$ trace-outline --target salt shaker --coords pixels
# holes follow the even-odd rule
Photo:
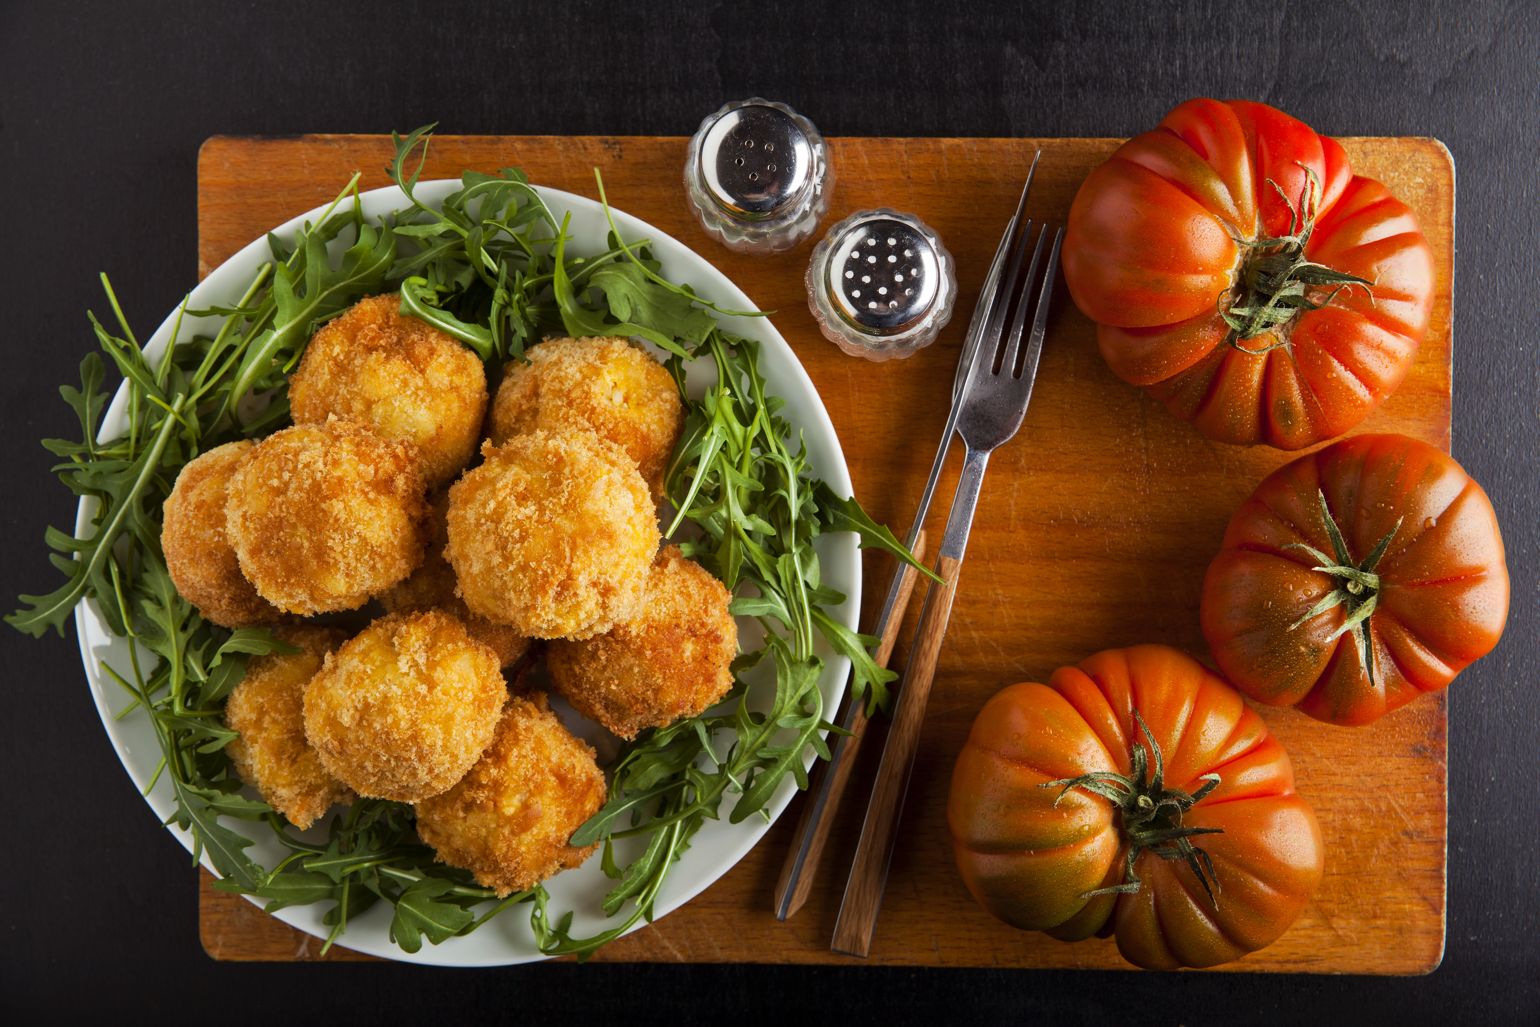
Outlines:
[[[758,98],[728,104],[704,120],[691,140],[684,175],[686,192],[695,215],[705,229],[730,248],[751,254],[786,251],[811,236],[828,206],[832,182],[823,139],[813,124],[787,105]]]
[[[953,313],[957,290],[953,259],[936,234],[917,217],[887,209],[858,212],[835,224],[815,248],[805,277],[809,306],[823,334],[848,354],[876,361],[908,356],[933,342]]]

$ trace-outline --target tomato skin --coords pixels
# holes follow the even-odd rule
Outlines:
[[[1377,181],[1353,175],[1341,146],[1273,107],[1249,102],[1194,99],[1172,110],[1157,129],[1129,140],[1089,175],[1072,204],[1061,256],[1066,282],[1079,309],[1098,324],[1098,346],[1114,374],[1141,387],[1211,439],[1236,444],[1264,443],[1283,449],[1299,449],[1345,433],[1361,421],[1403,381],[1428,326],[1435,280],[1431,250],[1411,211]],[[1373,282],[1373,295],[1359,287],[1342,290],[1326,307],[1302,311],[1289,323],[1233,345],[1220,311],[1234,301],[1249,243],[1262,235],[1283,236],[1291,229],[1287,199],[1297,204],[1312,173],[1319,184],[1318,214],[1304,257]]]
[[[1460,671],[1495,648],[1505,626],[1510,596],[1504,549],[1496,516],[1484,491],[1453,459],[1434,446],[1400,435],[1363,435],[1347,439],[1289,463],[1265,479],[1235,513],[1205,578],[1200,609],[1201,626],[1220,671],[1256,702],[1296,706],[1314,718],[1342,725],[1364,725],[1428,692],[1445,688]],[[1375,570],[1382,582],[1377,609],[1368,621],[1377,680],[1369,681],[1350,633],[1330,641],[1347,614],[1341,605],[1291,629],[1335,585],[1306,551],[1285,547],[1302,542],[1330,555],[1332,547],[1319,507],[1318,492],[1324,495],[1354,560],[1362,559],[1385,534],[1401,524]]]
[[[1067,940],[1111,934],[1128,961],[1145,968],[1202,967],[1230,961],[1275,941],[1300,914],[1321,880],[1325,855],[1319,826],[1309,806],[1296,794],[1289,757],[1235,690],[1190,657],[1169,647],[1150,645],[1098,653],[1075,667],[1061,668],[1046,683],[1013,684],[995,695],[980,711],[954,768],[947,816],[959,871],[970,892],[987,911],[1009,924]],[[1143,851],[1134,866],[1142,885],[1137,894],[1084,897],[1086,891],[1121,883],[1126,851],[1114,805],[1102,797],[1075,788],[1055,806],[1060,790],[1043,784],[1100,770],[1129,775],[1131,746],[1140,735],[1132,716],[1137,709],[1163,752],[1167,784],[1194,794],[1206,773],[1219,772],[1220,786],[1185,813],[1182,824],[1224,830],[1195,840],[1213,859],[1218,904],[1211,904],[1189,866]]]

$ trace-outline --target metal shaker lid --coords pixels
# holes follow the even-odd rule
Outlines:
[[[755,220],[773,217],[797,204],[815,182],[815,151],[813,142],[791,113],[766,103],[750,103],[722,113],[702,136],[698,159],[701,179],[711,200],[734,217]]]
[[[804,278],[809,306],[822,334],[846,353],[875,361],[906,357],[933,342],[954,312],[957,290],[953,260],[937,234],[915,215],[884,208],[856,212],[833,226],[815,247]]]
[[[842,319],[863,332],[880,335],[900,334],[922,321],[934,305],[942,285],[941,257],[937,242],[923,225],[910,219],[876,214],[872,217],[851,219],[841,224],[829,241],[830,251],[825,271],[827,293],[833,307]]]

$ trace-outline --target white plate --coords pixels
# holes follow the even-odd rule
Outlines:
[[[473,933],[406,954],[388,939],[389,906],[381,902],[350,923],[339,944],[379,957],[435,965],[480,966],[515,964],[542,959],[528,927],[527,906],[513,907]],[[771,389],[785,400],[784,416],[805,438],[813,471],[841,495],[851,495],[851,483],[837,436],[817,392],[790,347],[766,317],[734,319],[729,330],[762,343],[761,369]],[[101,720],[127,772],[141,793],[153,774],[161,754],[147,717],[134,714],[115,720],[128,698],[98,668],[102,660],[126,667],[129,643],[111,634],[93,606],[83,602],[75,612],[83,664]],[[725,796],[722,820],[707,821],[671,872],[654,905],[658,918],[678,908],[726,873],[763,836],[794,795],[794,784],[788,777],[768,805],[769,820],[756,816],[734,826],[725,817],[735,797]],[[646,223],[615,210],[616,225],[628,240],[648,239],[667,279],[692,285],[700,296],[726,309],[756,309],[749,297],[701,256]],[[573,933],[588,936],[609,926],[599,906],[610,886],[597,857],[548,881],[553,913],[574,909]],[[270,254],[265,237],[253,241],[215,270],[192,292],[187,305],[194,310],[234,302]],[[830,612],[835,620],[853,629],[860,600],[859,558],[855,536],[844,532],[820,540],[823,581],[848,596],[846,603]],[[606,222],[595,200],[543,187],[540,192],[558,219],[570,210],[573,253],[598,252],[605,248]],[[820,683],[826,717],[832,716],[844,688],[849,662],[822,648],[826,668]],[[250,852],[263,866],[270,866],[286,852],[263,825],[225,818],[222,822],[256,840]],[[276,917],[321,939],[328,933],[320,918],[331,902],[279,910]],[[375,218],[405,206],[405,198],[395,186],[363,193],[364,214]],[[124,431],[126,395],[121,387],[105,415],[101,434],[104,440]],[[173,811],[171,788],[163,777],[145,798],[157,817],[164,821]],[[432,206],[459,186],[458,181],[421,182],[415,190],[419,198]],[[152,360],[169,341],[175,313],[159,327],[146,348]],[[306,220],[316,220],[320,207],[273,230],[281,238],[291,238]],[[215,319],[185,318],[182,336],[216,329]],[[191,851],[191,835],[173,826],[168,829]],[[597,728],[570,720],[571,726],[593,739]],[[84,506],[77,514],[77,533],[88,526]],[[692,392],[710,384],[701,374]]]

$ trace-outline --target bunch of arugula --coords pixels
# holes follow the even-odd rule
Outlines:
[[[716,315],[732,315],[662,277],[645,241],[624,242],[611,220],[606,250],[589,256],[569,253],[568,218],[558,220],[521,172],[468,173],[439,206],[421,202],[415,192],[430,137],[430,126],[398,138],[391,173],[410,205],[375,223],[363,214],[355,176],[315,223],[306,223],[291,242],[269,236],[271,257],[234,305],[178,313],[170,344],[152,359],[139,344],[103,276],[119,335],[90,318],[98,344],[124,378],[126,429],[99,442],[107,397],[102,356],[93,352],[81,364],[81,387],[60,389],[80,420],[81,441],[45,440],[60,462],[53,470],[91,514],[79,538],[50,528],[46,540],[67,582],[46,596],[26,596],[8,623],[35,636],[62,627],[81,598],[89,599],[113,633],[130,641],[127,667],[102,666],[130,697],[123,713],[150,717],[163,757],[146,791],[168,776],[175,822],[192,837],[195,858],[207,852],[224,889],[265,898],[267,910],[327,901],[328,946],[361,911],[383,900],[394,909],[390,936],[407,952],[472,931],[512,904],[525,903],[541,951],[587,955],[652,913],[670,868],[732,792],[731,823],[761,813],[788,776],[803,788],[809,753],[827,758],[818,639],[851,660],[853,688],[879,706],[892,675],[871,661],[869,643],[828,615],[845,597],[821,583],[815,542],[824,533],[843,531],[913,562],[890,532],[810,475],[805,452],[761,374],[757,343],[726,333]],[[160,548],[160,509],[182,466],[214,445],[269,433],[287,420],[286,380],[314,329],[364,295],[399,288],[404,310],[432,323],[478,352],[491,375],[547,334],[640,336],[662,348],[686,408],[685,427],[665,479],[675,516],[666,533],[735,592],[733,611],[763,625],[763,643],[734,661],[735,686],[723,702],[700,716],[643,735],[616,758],[607,804],[572,836],[574,845],[603,843],[602,868],[616,882],[602,906],[615,925],[589,938],[571,934],[572,913],[554,914],[543,886],[499,900],[462,871],[442,865],[417,838],[410,806],[362,799],[325,825],[321,843],[295,832],[268,804],[244,795],[225,747],[236,736],[223,725],[223,704],[251,656],[289,650],[263,629],[228,631],[204,621],[173,587]],[[273,866],[261,867],[246,851],[253,842],[222,819],[264,821],[289,853]],[[686,391],[690,364],[699,359],[714,365],[715,381],[696,399]],[[218,331],[181,337],[182,314],[216,318]],[[640,855],[619,865],[613,840],[638,836]]]

